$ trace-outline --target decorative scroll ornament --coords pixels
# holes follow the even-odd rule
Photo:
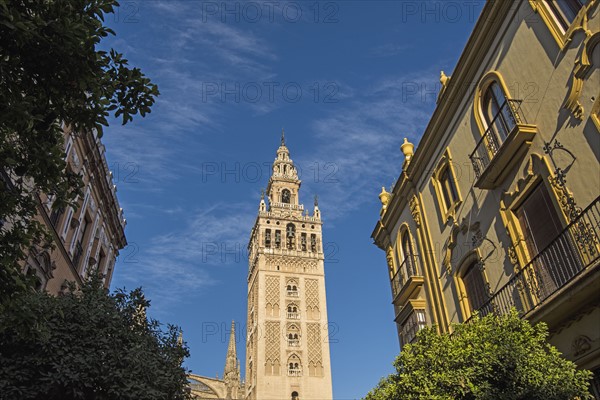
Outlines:
[[[482,233],[480,229],[480,223],[477,221],[471,224],[464,218],[463,219],[460,225],[455,222],[454,221],[451,229],[450,234],[444,246],[444,254],[442,264],[448,273],[452,273],[452,267],[451,262],[454,248],[456,247],[458,234],[466,235],[470,232],[474,232],[472,234],[471,241],[472,247],[478,247],[486,238]]]
[[[515,246],[514,244],[510,246],[509,246],[507,250],[507,254],[510,262],[513,266],[518,267],[519,263],[519,261]]]
[[[580,335],[574,339],[571,346],[572,347],[573,355],[577,357],[589,352],[592,347],[592,340],[588,337],[584,335]]]
[[[584,108],[580,100],[584,85],[584,81],[591,69],[592,65],[591,58],[595,47],[600,41],[600,31],[593,32],[588,29],[588,13],[598,2],[598,0],[592,0],[583,6],[572,25],[567,34],[567,43],[571,41],[575,31],[579,30],[583,30],[586,36],[582,44],[582,49],[578,58],[576,59],[572,74],[571,87],[567,98],[563,107],[571,112],[575,118],[582,120],[584,113]]]
[[[414,196],[410,199],[409,203],[410,211],[415,222],[418,228],[421,224],[421,213],[419,204],[416,196]]]
[[[391,272],[392,269],[393,271],[393,250],[391,246],[387,248],[386,254],[386,258],[388,266]]]
[[[571,151],[566,148],[557,140],[553,141],[555,143],[545,142],[543,147],[546,154],[548,154],[554,168],[554,176],[549,179],[549,180],[555,191],[559,196],[559,201],[566,212],[570,220],[574,219],[582,212],[581,208],[577,206],[576,202],[571,192],[567,189],[566,182],[567,173],[576,160],[576,156]],[[560,167],[555,157],[555,151],[557,151],[568,154],[571,159],[570,163],[565,167]]]

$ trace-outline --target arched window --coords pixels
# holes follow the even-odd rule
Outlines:
[[[298,309],[297,305],[293,303],[289,303],[287,307],[287,317],[290,319],[297,319],[299,318]]]
[[[281,202],[284,203],[289,204],[291,201],[291,193],[288,189],[284,189],[282,192],[281,198]]]
[[[301,362],[299,357],[295,354],[293,354],[289,357],[288,362],[288,375],[291,376],[301,376],[302,374]]]
[[[465,268],[461,278],[464,287],[464,291],[468,302],[469,310],[472,313],[482,307],[486,303],[489,298],[489,294],[483,273],[478,260],[473,261]]]
[[[447,221],[449,217],[454,217],[456,212],[457,207],[461,204],[461,198],[459,188],[457,184],[457,178],[453,164],[449,147],[444,152],[433,173],[432,177],[432,181],[437,199],[440,213],[444,221]]]
[[[567,31],[585,2],[587,0],[556,0],[550,1],[546,0],[545,2],[549,7],[556,18],[564,31]]]
[[[401,235],[401,243],[403,259],[403,265],[404,269],[405,279],[407,279],[418,274],[417,269],[417,264],[409,231],[408,230],[404,230]]]
[[[446,209],[450,209],[458,200],[458,193],[456,188],[456,184],[453,176],[450,172],[449,166],[445,166],[441,171],[439,177],[439,183]]]
[[[492,81],[487,87],[482,99],[482,110],[485,123],[491,134],[488,138],[488,146],[495,148],[494,153],[506,139],[515,127],[516,123],[511,111],[509,101],[500,84],[496,81]]]
[[[287,334],[288,346],[292,347],[296,347],[299,346],[300,342],[300,331],[297,325],[295,324],[289,324],[287,328]]]
[[[298,286],[297,282],[294,280],[288,280],[287,283],[286,290],[287,296],[292,297],[299,297]]]
[[[291,400],[299,400],[299,395],[297,391],[293,391],[291,394]]]

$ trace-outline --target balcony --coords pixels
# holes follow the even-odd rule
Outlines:
[[[520,112],[521,100],[514,100],[508,99],[503,104],[491,122],[469,157],[472,163],[476,178],[475,186],[482,189],[492,189],[498,186],[510,171],[522,158],[526,153],[537,131],[537,126],[527,124]]]
[[[288,369],[288,376],[297,377],[301,377],[302,375],[302,370],[300,369]]]
[[[481,317],[493,312],[505,315],[513,306],[524,315],[532,312],[536,312],[548,301],[590,267],[597,266],[600,259],[600,197],[598,197],[576,218],[544,249],[522,268],[484,304],[477,311]],[[582,291],[570,292],[571,298],[569,307],[573,308],[575,299]]]
[[[299,339],[288,339],[288,346],[291,347],[298,347],[300,346],[300,342]]]
[[[296,290],[287,290],[287,296],[290,297],[299,297],[299,292]]]
[[[299,319],[299,313],[295,312],[288,312],[287,314],[287,318],[290,319]]]
[[[419,288],[423,285],[424,281],[421,269],[419,255],[410,255],[404,260],[393,277],[391,282],[392,286],[392,296],[394,300],[394,303],[401,304],[405,303],[408,299],[412,297]]]
[[[271,203],[271,208],[282,208],[291,210],[304,211],[304,207],[302,204],[298,205],[289,203],[275,202]]]
[[[408,318],[401,324],[400,329],[400,334],[401,346],[403,347],[407,344],[412,343],[416,340],[416,336],[417,332],[427,326],[426,321],[426,317],[424,309],[413,309]]]

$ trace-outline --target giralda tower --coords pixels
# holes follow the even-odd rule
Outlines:
[[[268,204],[262,196],[256,221],[251,233],[249,244],[248,303],[246,363],[246,400],[332,400],[332,389],[328,333],[321,216],[316,199],[312,216],[299,201],[300,181],[282,133],[281,144],[277,152],[267,190]]]

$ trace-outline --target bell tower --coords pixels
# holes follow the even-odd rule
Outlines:
[[[316,197],[312,216],[299,201],[299,193],[301,182],[285,142],[285,137],[283,132],[267,189],[267,201],[261,196],[258,215],[250,237],[249,248],[248,301],[246,364],[246,400],[331,400],[332,394],[324,270],[324,256],[322,244],[322,223]]]

